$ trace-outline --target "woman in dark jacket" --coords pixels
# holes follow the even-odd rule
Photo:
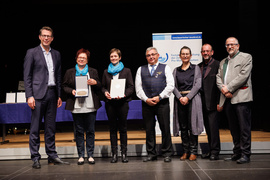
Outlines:
[[[84,164],[85,147],[84,142],[84,132],[86,132],[86,148],[88,159],[88,164],[95,164],[93,157],[94,150],[95,130],[95,126],[96,116],[97,110],[102,106],[99,99],[97,93],[101,88],[101,82],[100,82],[97,70],[90,67],[88,67],[88,63],[90,56],[90,52],[84,49],[80,49],[77,53],[76,58],[77,63],[75,67],[70,69],[66,71],[63,82],[63,89],[67,96],[66,105],[65,110],[71,110],[75,126],[76,132],[75,131],[77,149],[79,158],[78,165]],[[75,76],[87,75],[88,79],[87,81],[89,92],[89,97],[83,97],[75,98],[76,91],[75,84]]]
[[[119,130],[120,136],[121,150],[122,160],[123,164],[128,162],[127,155],[127,117],[129,109],[129,101],[131,100],[131,96],[134,91],[134,85],[132,76],[131,72],[129,68],[125,68],[122,62],[120,62],[121,58],[121,51],[115,48],[110,51],[110,60],[111,62],[108,68],[104,71],[102,81],[102,91],[106,98],[105,106],[110,126],[110,138],[111,142],[112,156],[111,163],[116,163],[118,160],[117,153],[118,155],[117,148],[117,130]],[[126,79],[126,83],[125,88],[124,97],[112,98],[110,94],[111,79]]]
[[[197,156],[198,139],[198,135],[203,131],[203,126],[202,105],[200,93],[199,91],[201,87],[201,72],[199,66],[193,65],[190,61],[192,56],[190,48],[185,46],[180,49],[180,57],[182,61],[182,65],[176,68],[173,72],[175,83],[175,87],[173,92],[175,96],[174,107],[174,122],[178,121],[180,126],[182,143],[184,151],[184,153],[181,157],[180,160],[188,159],[192,161],[196,160]]]

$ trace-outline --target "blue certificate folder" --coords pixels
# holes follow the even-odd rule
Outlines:
[[[88,97],[89,93],[88,84],[87,85],[88,76],[86,75],[84,76],[76,76],[75,78],[76,88],[76,92],[75,97]]]

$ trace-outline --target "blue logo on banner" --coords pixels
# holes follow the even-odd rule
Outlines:
[[[167,61],[169,57],[167,52],[166,54],[166,57],[160,56],[159,57],[158,61],[162,63],[168,62]]]

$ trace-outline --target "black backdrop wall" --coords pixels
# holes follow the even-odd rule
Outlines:
[[[55,38],[51,46],[60,51],[62,58],[62,75],[69,68],[75,67],[75,54],[78,49],[83,48],[90,50],[91,54],[89,65],[97,69],[101,78],[103,72],[107,67],[109,63],[109,57],[108,53],[110,49],[115,47],[120,49],[123,55],[122,60],[125,66],[131,68],[134,78],[138,67],[146,63],[145,54],[145,49],[152,45],[152,33],[175,32],[203,32],[203,43],[208,43],[212,44],[215,51],[214,58],[220,60],[227,56],[227,54],[224,44],[227,37],[234,36],[238,38],[240,42],[240,50],[249,53],[253,55],[253,86],[254,91],[253,120],[252,125],[254,129],[259,129],[270,130],[270,124],[267,105],[270,99],[265,92],[269,92],[270,87],[267,79],[267,66],[269,66],[269,58],[263,57],[261,52],[266,52],[266,46],[262,46],[265,40],[263,35],[266,31],[263,24],[265,18],[263,9],[264,5],[254,0],[217,1],[169,0],[149,0],[141,1],[129,0],[131,1],[115,0],[110,1],[104,0],[97,0],[93,2],[82,1],[48,1],[44,2],[26,1],[16,4],[10,1],[1,5],[2,29],[2,41],[0,69],[1,76],[0,91],[0,102],[5,102],[5,93],[11,91],[17,91],[18,81],[23,79],[23,62],[25,54],[28,49],[39,45],[38,33],[40,28],[45,25],[52,27],[55,32]]]

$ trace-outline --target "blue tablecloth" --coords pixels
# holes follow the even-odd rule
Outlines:
[[[26,123],[30,123],[31,121],[31,110],[27,103],[19,103],[17,104],[0,104],[0,124],[7,124]],[[129,102],[129,111],[127,119],[142,119],[142,107],[141,100],[134,100]],[[66,110],[65,109],[65,102],[63,102],[63,104],[59,109],[58,107],[57,113],[56,122],[60,122],[73,121],[72,115],[70,111]],[[105,103],[101,100],[102,106],[97,112],[97,115],[96,120],[108,120],[105,108]]]

